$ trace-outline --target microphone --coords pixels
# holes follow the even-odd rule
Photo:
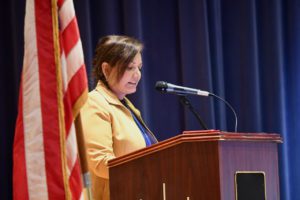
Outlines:
[[[180,95],[192,95],[205,96],[209,96],[210,94],[209,92],[200,90],[176,85],[162,81],[157,81],[155,86],[156,90],[166,93],[170,93]]]
[[[169,93],[182,96],[189,95],[208,96],[212,96],[225,103],[226,107],[227,105],[234,115],[235,121],[235,132],[237,132],[237,126],[238,122],[237,115],[234,109],[233,108],[226,100],[215,94],[211,93],[210,92],[192,88],[180,86],[169,83],[162,81],[157,81],[155,85],[156,90],[157,90],[164,93]],[[190,103],[189,102],[189,107],[191,107]],[[192,111],[195,115],[194,111]],[[198,116],[195,117],[199,118]],[[207,129],[205,126],[204,127]]]

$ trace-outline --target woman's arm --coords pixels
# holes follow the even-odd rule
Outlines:
[[[108,105],[103,105],[104,102],[99,102],[99,99],[96,100],[91,97],[90,96],[88,101],[84,107],[81,112],[82,116],[82,121],[85,140],[87,150],[88,162],[90,170],[92,170],[94,174],[100,177],[108,179],[109,178],[107,164],[108,160],[115,158],[113,150],[113,146],[111,118],[109,111],[106,108],[111,105],[107,104]]]

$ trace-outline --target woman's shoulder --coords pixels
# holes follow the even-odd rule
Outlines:
[[[95,89],[90,92],[89,92],[88,96],[88,100],[87,103],[91,105],[99,106],[103,107],[104,106],[109,106],[109,104],[105,97],[100,93],[102,92],[95,90],[97,89]]]
[[[94,90],[90,92],[89,92],[87,101],[86,102],[82,108],[81,112],[84,119],[91,119],[89,118],[96,115],[98,116],[102,116],[109,117],[111,112],[111,109],[109,104],[106,100],[98,91]]]
[[[86,102],[82,108],[81,111],[82,121],[85,125],[85,128],[89,129],[88,128],[87,124],[89,124],[93,122],[95,120],[102,119],[106,120],[110,120],[111,113],[111,109],[109,105],[106,101],[104,97],[100,94],[96,93],[98,92],[94,90],[90,92],[89,92],[87,101]]]

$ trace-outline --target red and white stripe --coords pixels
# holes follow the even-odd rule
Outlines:
[[[58,2],[59,10],[59,19],[61,30],[61,41],[62,57],[61,55],[62,65],[63,76],[64,84],[64,99],[65,107],[65,113],[69,115],[65,119],[67,138],[67,155],[69,178],[70,187],[72,192],[73,197],[82,197],[82,191],[77,189],[82,187],[81,182],[77,180],[80,173],[80,167],[78,157],[77,146],[73,143],[77,144],[74,123],[74,106],[83,91],[87,89],[87,84],[85,66],[84,62],[82,46],[79,33],[73,2],[72,0],[67,0]]]
[[[22,78],[20,86],[19,103],[19,112],[16,126],[14,146],[13,193],[14,199],[66,199],[67,193],[71,192],[71,199],[83,199],[81,175],[77,149],[77,145],[74,124],[73,122],[76,114],[86,98],[87,88],[87,82],[81,42],[72,0],[58,1],[58,7],[60,27],[60,41],[63,90],[63,97],[64,121],[66,136],[66,149],[61,149],[58,108],[60,103],[57,97],[57,81],[54,44],[51,1],[31,0],[27,0],[25,21],[24,38],[25,42]],[[64,150],[66,152],[67,160],[67,165],[64,171],[62,162]],[[64,176],[67,176],[69,189],[65,188]],[[63,173],[65,170],[67,174]]]

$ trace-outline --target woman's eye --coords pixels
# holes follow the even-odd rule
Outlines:
[[[137,67],[135,66],[129,66],[125,69],[128,71],[136,71],[137,70],[141,71],[142,70],[142,66]]]

